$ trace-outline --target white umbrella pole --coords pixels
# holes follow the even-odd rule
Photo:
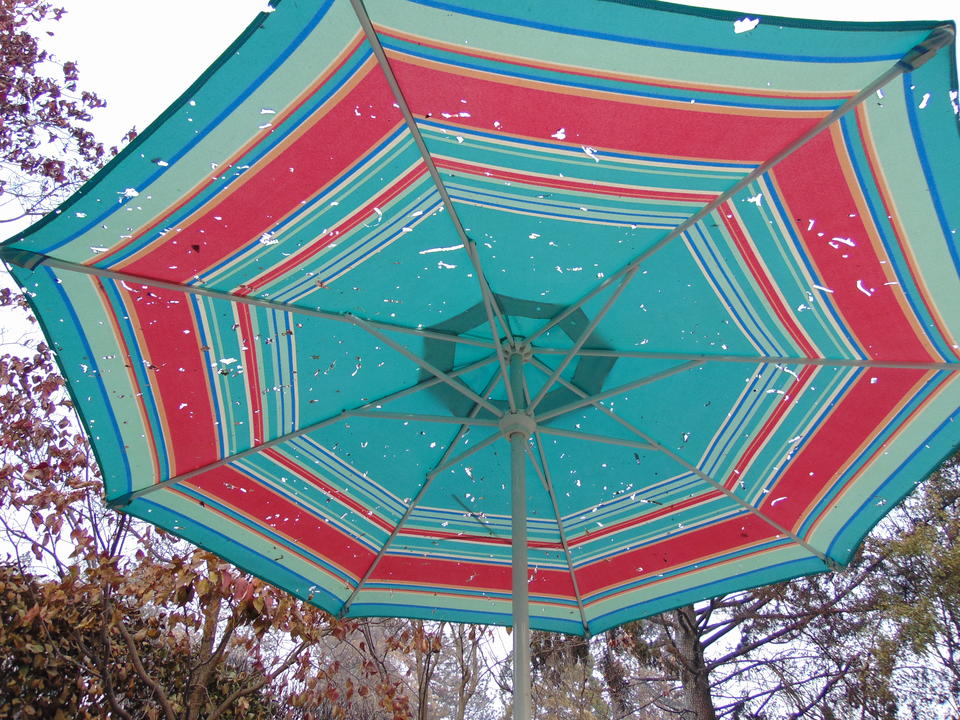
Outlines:
[[[501,421],[504,434],[509,440],[511,452],[512,548],[512,604],[513,626],[513,720],[531,720],[531,680],[528,576],[527,506],[525,480],[526,447],[534,424],[524,410],[526,404],[523,388],[523,354],[516,351],[510,354],[510,383],[516,411],[507,414]]]
[[[512,600],[513,626],[513,679],[514,693],[513,720],[529,720],[531,715],[531,694],[530,633],[528,595],[528,559],[525,476],[525,451],[526,437],[518,432],[510,436],[511,454],[512,498]]]

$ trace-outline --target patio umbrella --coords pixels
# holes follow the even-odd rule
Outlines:
[[[514,625],[517,714],[529,712],[527,627],[585,635],[708,597],[844,565],[869,529],[958,443],[960,304],[960,164],[952,23],[843,24],[743,16],[643,1],[530,3],[502,0],[286,0],[259,18],[171,108],[60,209],[1,247],[57,354],[102,468],[110,505],[160,526],[337,615],[406,617]]]

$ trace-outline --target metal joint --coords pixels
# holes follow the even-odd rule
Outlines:
[[[941,25],[934,29],[924,41],[914,47],[897,63],[908,71],[915,70],[934,57],[939,50],[953,42],[955,35],[955,31],[952,25]]]
[[[0,246],[0,260],[12,265],[18,266],[31,271],[35,269],[47,259],[47,255],[11,246]]]
[[[508,439],[518,435],[522,436],[525,439],[529,439],[535,431],[537,426],[534,418],[530,415],[524,412],[507,412],[499,419],[499,426],[502,433]]]

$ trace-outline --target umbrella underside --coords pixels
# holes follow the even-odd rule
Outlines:
[[[2,247],[58,354],[104,472],[109,502],[191,540],[335,614],[403,616],[510,624],[511,559],[509,422],[517,405],[506,368],[515,354],[530,415],[527,469],[531,625],[571,633],[595,632],[688,602],[845,564],[869,529],[957,444],[958,381],[960,158],[950,50],[902,74],[838,119],[831,115],[931,34],[933,22],[841,27],[765,19],[751,33],[734,33],[732,16],[618,3],[553,3],[522,11],[512,2],[285,2],[260,18],[171,109],[59,211]],[[763,165],[820,123],[829,125],[773,167]]]

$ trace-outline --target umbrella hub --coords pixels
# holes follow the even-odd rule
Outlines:
[[[502,345],[504,352],[508,359],[514,355],[518,355],[523,363],[529,362],[532,358],[533,354],[532,349],[529,345],[524,342],[522,338],[517,337],[513,344],[503,342]]]
[[[516,435],[520,435],[526,439],[530,437],[536,428],[536,421],[531,415],[521,411],[515,412],[507,412],[499,419],[499,427],[503,435],[508,439]]]

